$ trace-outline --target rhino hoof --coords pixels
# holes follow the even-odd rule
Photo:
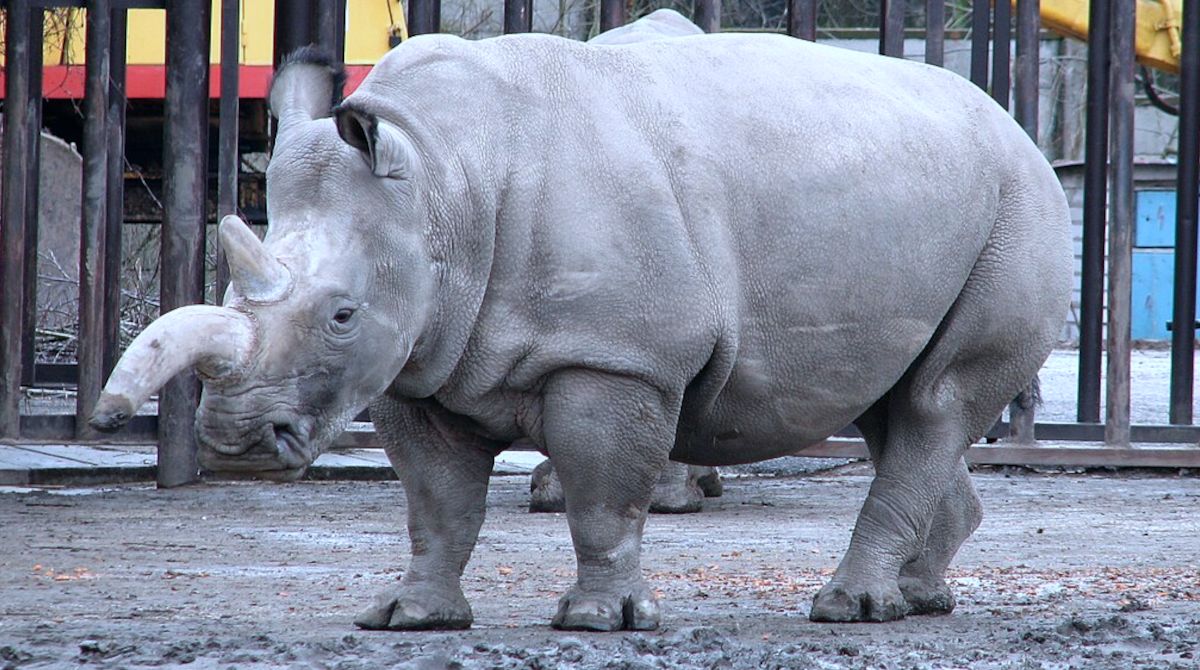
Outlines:
[[[956,605],[956,599],[950,587],[943,581],[939,580],[935,583],[903,576],[899,579],[899,587],[909,607],[909,615],[941,615],[948,614],[953,611]]]
[[[354,619],[354,624],[360,628],[371,630],[456,630],[469,628],[474,620],[470,607],[462,593],[446,593],[444,589],[413,586],[401,586],[381,592],[370,606]]]
[[[642,586],[629,595],[622,597],[607,593],[581,592],[576,587],[561,598],[558,611],[552,621],[552,627],[560,630],[608,632],[624,629],[646,631],[658,629],[661,619],[658,602],[646,587]]]
[[[902,619],[908,612],[908,605],[897,585],[893,584],[888,587],[882,587],[875,585],[865,588],[856,588],[847,584],[830,582],[816,595],[810,614],[810,620],[818,622],[884,622]]]

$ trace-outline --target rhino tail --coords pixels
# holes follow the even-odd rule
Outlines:
[[[1022,410],[1027,410],[1036,408],[1042,406],[1043,400],[1039,376],[1035,375],[1027,387],[1018,393],[1012,403]]]

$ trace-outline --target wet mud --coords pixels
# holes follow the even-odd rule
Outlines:
[[[808,622],[808,603],[840,559],[870,481],[870,465],[853,464],[817,474],[758,468],[751,474],[727,474],[724,497],[707,500],[702,514],[653,516],[647,526],[643,565],[652,585],[664,600],[664,627],[653,633],[584,634],[553,631],[548,624],[559,596],[572,582],[574,564],[564,515],[529,515],[527,477],[493,478],[488,517],[463,585],[476,617],[472,630],[448,633],[367,632],[354,629],[351,619],[378,591],[400,577],[408,558],[403,492],[396,482],[212,483],[164,492],[145,487],[60,491],[19,491],[0,494],[0,668],[135,667],[239,668],[770,668],[1200,668],[1200,479],[1192,475],[1043,474],[992,470],[974,474],[987,510],[983,525],[964,547],[950,572],[960,602],[954,614],[882,624],[834,625]]]

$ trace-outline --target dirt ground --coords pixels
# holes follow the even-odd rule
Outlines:
[[[811,624],[806,618],[810,600],[844,551],[859,506],[870,482],[870,465],[852,464],[834,470],[804,475],[753,474],[727,478],[724,498],[708,500],[704,514],[652,517],[645,536],[644,567],[664,599],[664,628],[654,633],[586,634],[553,632],[547,625],[559,594],[571,583],[574,566],[564,516],[527,514],[527,477],[493,477],[489,516],[464,583],[477,620],[471,631],[448,633],[362,632],[350,620],[375,592],[400,576],[408,555],[402,490],[396,482],[213,483],[163,492],[146,487],[0,493],[0,668],[186,666],[190,668],[664,668],[1197,668],[1200,654],[1200,477],[1138,473],[1071,475],[992,470],[975,473],[988,516],[951,568],[960,603],[953,615],[874,625]]]

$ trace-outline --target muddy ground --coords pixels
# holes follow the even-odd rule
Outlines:
[[[526,514],[527,477],[495,477],[492,482],[489,517],[464,583],[477,620],[472,631],[450,633],[364,632],[352,627],[351,617],[380,589],[400,576],[407,557],[402,490],[396,482],[213,483],[165,492],[138,486],[75,493],[21,492],[0,494],[0,668],[185,666],[191,668],[663,668],[1197,668],[1200,657],[1200,477],[1136,473],[1072,475],[993,470],[975,473],[988,514],[951,569],[960,607],[949,616],[871,625],[813,624],[806,619],[809,602],[846,547],[853,520],[869,484],[870,465],[856,464],[808,475],[747,475],[728,479],[724,498],[708,501],[704,514],[652,517],[646,533],[644,566],[665,601],[665,626],[655,633],[564,634],[547,626],[558,596],[571,582],[574,564],[563,516]]]

